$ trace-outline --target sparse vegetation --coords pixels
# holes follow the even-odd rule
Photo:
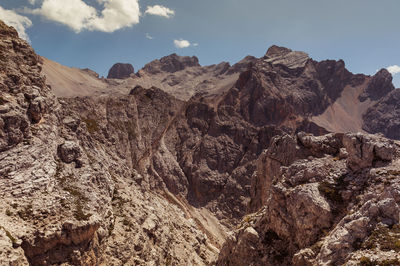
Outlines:
[[[368,257],[362,256],[364,257],[361,257],[359,261],[359,265],[366,266],[373,266],[377,265],[377,263],[373,261],[371,261]]]
[[[63,165],[61,161],[58,161],[57,163],[56,172],[54,176],[54,177],[58,179],[60,176],[63,170]]]
[[[4,99],[4,98],[0,96],[0,105],[3,105],[8,102]]]
[[[91,214],[85,214],[83,210],[85,204],[87,204],[88,200],[88,199],[80,190],[75,187],[71,186],[70,181],[75,179],[74,175],[69,175],[61,176],[61,171],[59,174],[55,173],[58,178],[60,185],[64,190],[65,191],[69,193],[69,195],[73,197],[75,208],[73,212],[75,218],[79,221],[84,220],[88,220],[91,216]],[[67,201],[61,198],[60,203],[64,209],[67,205]]]
[[[319,183],[318,190],[319,188],[320,193],[326,197],[329,200],[335,203],[342,203],[343,201],[342,197],[340,194],[340,192],[337,187],[336,184],[333,184],[326,181],[322,181],[324,182]]]
[[[137,128],[136,130],[136,126],[132,121],[128,121],[126,122],[125,123],[125,127],[127,131],[129,137],[133,138],[131,139],[136,139],[138,137]]]
[[[130,220],[126,217],[124,217],[122,221],[122,223],[123,225],[128,227],[131,228],[134,226]]]
[[[86,214],[83,212],[83,208],[82,203],[80,200],[75,200],[76,208],[74,212],[74,216],[78,221],[87,220],[91,217],[91,214]]]
[[[67,207],[67,203],[65,199],[61,199],[60,202],[61,207],[66,208]]]
[[[323,243],[323,241],[319,241],[315,242],[311,247],[311,250],[316,254],[318,254],[320,251],[322,247]]]
[[[390,170],[389,169],[388,174],[396,176],[400,176],[400,170]]]
[[[367,266],[398,266],[400,265],[400,261],[397,259],[387,259],[379,262],[379,261],[372,260],[369,258],[364,256],[360,258],[358,265]]]
[[[99,131],[99,126],[97,121],[93,119],[86,118],[82,118],[82,121],[85,122],[87,129],[90,134],[92,134],[98,131]]]
[[[12,216],[13,214],[8,208],[5,213],[6,213],[7,216]]]
[[[16,239],[11,235],[11,233],[2,226],[0,226],[0,229],[4,231],[9,239],[11,240],[12,244],[15,244],[16,243]]]
[[[398,224],[390,228],[383,226],[378,226],[371,234],[362,246],[365,249],[374,249],[379,248],[380,250],[387,251],[393,250],[400,253],[400,225]]]
[[[33,208],[32,204],[29,204],[26,206],[21,210],[20,210],[17,212],[20,218],[24,219],[22,220],[27,220],[29,218],[33,216],[33,212],[32,208]]]
[[[400,261],[397,259],[388,259],[390,260],[385,260],[379,263],[378,265],[381,266],[398,266],[400,265]]]

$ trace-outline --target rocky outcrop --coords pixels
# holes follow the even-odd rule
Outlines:
[[[28,141],[31,136],[31,125],[39,122],[46,111],[48,105],[51,105],[51,99],[45,98],[51,90],[45,86],[45,78],[40,72],[39,58],[34,52],[27,42],[17,38],[17,32],[0,21],[0,34],[1,38],[0,59],[1,59],[0,66],[0,151],[6,150],[24,141]]]
[[[0,192],[0,237],[1,263],[9,265],[49,265],[53,264],[76,265],[124,265],[166,264],[173,263],[184,264],[190,262],[199,265],[209,264],[213,261],[224,238],[225,230],[209,212],[192,210],[184,199],[177,198],[166,189],[162,179],[157,181],[149,168],[139,174],[136,170],[147,164],[149,150],[166,129],[159,127],[162,122],[167,127],[168,118],[172,117],[180,102],[158,89],[141,91],[136,95],[122,96],[117,100],[106,97],[101,98],[108,106],[109,115],[101,113],[105,110],[93,105],[95,111],[90,112],[82,103],[83,99],[65,100],[56,99],[45,83],[45,79],[40,73],[40,61],[34,61],[37,57],[28,44],[17,38],[16,32],[4,25],[1,32],[5,34],[0,41],[9,51],[2,50],[7,59],[0,70],[1,106],[1,129]],[[135,113],[148,118],[148,113],[153,115],[153,123],[145,123],[142,118],[143,133],[135,130],[138,120],[131,119]],[[97,118],[98,114],[108,119],[110,131],[104,130],[102,123]],[[35,99],[42,99],[44,108],[28,108]],[[115,142],[120,139],[127,140],[129,145],[115,147]],[[37,109],[41,111],[41,118],[38,123]],[[86,112],[78,112],[80,108],[74,108],[75,103]],[[130,154],[137,149],[136,157]],[[157,110],[154,103],[164,110]]]
[[[331,61],[315,62],[302,52],[294,52],[288,49],[274,46],[269,49],[265,57],[251,62],[246,71],[242,72],[234,87],[227,94],[223,103],[232,106],[245,120],[257,126],[270,125],[280,125],[284,124],[294,129],[298,127],[305,117],[320,114],[339,97],[345,86],[352,86],[355,81],[350,73],[345,68],[343,61]]]
[[[77,143],[70,141],[66,141],[66,142],[58,146],[58,154],[61,160],[65,163],[70,163],[75,162],[78,164],[77,165],[81,166],[79,159],[81,156],[81,151],[79,146]]]
[[[267,62],[271,63],[273,65],[281,65],[285,66],[290,69],[295,69],[305,67],[306,63],[310,59],[306,53],[297,51],[293,51],[287,48],[274,45],[268,49],[268,50],[265,56]]]
[[[122,63],[116,63],[109,70],[107,78],[110,79],[124,79],[129,78],[131,74],[134,74],[134,69],[132,65],[127,63],[126,64]]]
[[[369,100],[375,101],[379,100],[393,90],[394,90],[394,87],[392,83],[392,75],[386,69],[382,69],[373,76],[371,81],[365,90],[363,94],[362,93],[359,97],[361,101],[365,101],[367,99],[371,99]]]
[[[333,265],[362,262],[362,260],[374,260],[382,263],[388,259],[386,252],[387,248],[397,250],[394,239],[386,248],[383,242],[389,237],[391,228],[398,228],[400,210],[398,192],[399,180],[395,171],[398,166],[399,144],[377,136],[358,134],[340,134],[315,137],[300,132],[296,137],[285,135],[274,138],[270,147],[261,156],[252,188],[252,201],[250,206],[259,211],[245,216],[239,227],[228,239],[221,251],[217,265]],[[391,259],[398,262],[400,258],[394,253]],[[377,241],[371,245],[371,241]]]
[[[363,129],[368,132],[375,133],[382,133],[386,136],[390,138],[400,140],[400,109],[399,105],[400,97],[400,89],[394,89],[389,94],[384,97],[373,106],[367,110],[363,117],[364,120]]]
[[[200,66],[198,58],[194,56],[193,57],[183,56],[179,56],[176,54],[171,54],[171,55],[163,57],[163,58],[155,60],[145,65],[142,71],[144,71],[151,74],[156,74],[162,72],[166,72],[173,73],[184,69],[188,67],[193,67]]]

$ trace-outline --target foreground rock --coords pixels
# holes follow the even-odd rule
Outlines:
[[[171,263],[205,265],[214,261],[225,236],[225,229],[208,211],[191,209],[184,199],[177,198],[161,186],[153,190],[148,184],[154,181],[147,173],[143,176],[133,168],[131,158],[125,161],[124,154],[113,146],[112,141],[102,142],[100,136],[107,133],[99,122],[86,114],[74,111],[68,102],[56,99],[40,73],[41,66],[37,56],[27,43],[18,39],[16,31],[0,22],[0,51],[5,58],[0,69],[1,106],[0,119],[0,141],[1,145],[0,174],[0,260],[2,265],[125,265],[161,265]],[[114,119],[120,119],[116,125],[121,131],[114,133],[129,134],[130,139],[135,138],[133,124],[121,125],[120,105],[116,105]],[[135,101],[148,103],[148,95],[132,95],[130,112],[141,108]],[[209,230],[204,224],[213,224],[213,231]],[[138,145],[152,146],[149,141]],[[106,135],[115,140],[118,135]],[[156,122],[147,128],[156,127]]]
[[[274,138],[270,147],[260,157],[257,174],[253,180],[250,208],[258,211],[245,217],[239,227],[228,239],[220,253],[217,265],[356,265],[363,262],[390,263],[397,265],[400,261],[398,241],[400,234],[399,216],[400,208],[399,143],[372,135],[356,134],[332,134],[319,137],[300,133],[295,136],[282,135]]]

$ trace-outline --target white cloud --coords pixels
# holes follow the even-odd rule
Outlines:
[[[36,1],[37,0],[28,0],[28,2],[32,5],[34,5]]]
[[[76,32],[79,32],[88,27],[91,22],[96,18],[96,9],[88,5],[80,0],[70,0],[66,1],[62,0],[44,0],[41,7],[36,9],[31,10],[31,13],[43,16],[44,17],[49,20],[61,23],[68,26]]]
[[[400,66],[396,65],[391,66],[387,67],[387,69],[393,76],[399,73],[400,73]]]
[[[26,33],[26,29],[32,26],[32,21],[28,18],[24,16],[22,16],[11,10],[9,10],[3,9],[0,5],[0,19],[4,21],[7,25],[14,27],[17,31],[19,35],[19,37],[28,41],[29,41],[29,37]]]
[[[146,33],[146,38],[150,40],[154,39],[154,37],[153,37],[148,33]]]
[[[104,8],[102,12],[100,17],[96,17],[90,24],[89,29],[92,30],[97,30],[107,32],[112,32],[120,29],[126,27],[130,27],[134,25],[139,23],[140,12],[138,0],[98,0],[104,3]]]
[[[40,8],[32,9],[34,10],[25,9],[25,12],[41,15],[42,16],[49,20],[61,23],[69,27],[73,30],[78,33],[84,30],[88,30],[92,31],[96,30],[106,32],[112,32],[126,27],[130,27],[139,22],[140,13],[138,0],[98,0],[99,3],[103,5],[103,9],[99,15],[95,8],[87,4],[82,0],[44,0]]]
[[[181,39],[177,40],[174,40],[174,44],[176,48],[186,48],[190,46],[191,45],[189,41]]]
[[[168,18],[169,18],[175,15],[175,11],[163,6],[159,5],[156,5],[152,6],[147,6],[147,8],[145,12],[147,14],[161,16]]]
[[[200,44],[197,43],[193,43],[192,46],[196,47]]]

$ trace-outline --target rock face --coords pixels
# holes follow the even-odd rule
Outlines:
[[[150,63],[145,65],[143,69],[143,71],[153,74],[156,74],[162,72],[166,72],[173,73],[184,69],[188,67],[193,67],[200,66],[199,62],[197,57],[193,56],[194,57],[186,57],[188,56],[181,57],[176,54],[172,54],[170,55],[162,58],[158,60],[153,61]]]
[[[123,63],[117,63],[113,65],[109,71],[108,74],[107,78],[110,79],[125,79],[130,77],[130,75],[134,73],[134,69],[132,65],[131,64]]]
[[[343,61],[313,61],[307,54],[276,46],[271,47],[262,59],[249,56],[233,66],[225,62],[210,66],[200,66],[197,57],[182,57],[174,54],[149,63],[136,74],[124,79],[101,80],[89,71],[74,71],[45,60],[40,60],[27,43],[19,39],[13,29],[0,24],[0,145],[0,218],[0,260],[6,264],[59,265],[213,265],[216,261],[221,265],[321,265],[355,263],[364,256],[395,259],[388,249],[398,250],[391,237],[397,236],[399,219],[398,142],[363,133],[332,133],[312,119],[340,100],[341,106],[356,104],[342,100],[349,92],[356,101],[362,93],[369,93],[363,105],[373,117],[382,117],[381,108],[396,108],[395,97],[396,89],[377,97],[374,88],[388,88],[388,80],[384,71],[375,77],[355,75],[347,71]],[[71,88],[85,80],[89,83],[85,91],[85,97],[70,90],[66,98],[59,97],[63,87]],[[380,124],[375,126],[366,114],[364,128],[387,134],[392,131]],[[52,86],[52,91],[41,71],[42,63]],[[77,78],[68,84],[69,76]],[[237,228],[229,236],[228,231]]]
[[[41,66],[37,56],[27,43],[18,39],[16,31],[1,23],[0,51],[4,57],[0,72],[1,113],[0,198],[0,262],[5,265],[100,265],[161,265],[171,263],[205,265],[216,259],[219,247],[224,239],[226,230],[208,210],[196,210],[188,206],[186,201],[170,193],[162,181],[155,179],[153,173],[138,173],[131,163],[140,163],[141,155],[146,162],[146,153],[163,130],[158,123],[169,117],[180,102],[157,89],[142,91],[138,95],[103,98],[104,103],[108,106],[109,116],[102,114],[107,109],[95,108],[97,112],[75,112],[82,108],[81,99],[69,102],[55,98],[40,72]],[[164,111],[150,112],[154,117],[153,124],[143,124],[145,133],[135,132],[139,118],[132,120],[134,114],[146,117],[153,101],[157,101]],[[133,151],[139,148],[138,157],[131,156],[130,145],[121,148],[112,144],[121,139],[132,142]],[[95,119],[98,114],[110,121],[110,132],[104,131],[103,124]],[[42,105],[34,105],[35,99],[41,99]],[[133,141],[140,137],[142,141]],[[73,108],[75,103],[80,108]]]
[[[400,213],[398,188],[400,184],[400,180],[397,176],[399,149],[399,143],[372,135],[356,134],[331,134],[319,137],[300,133],[293,137],[286,135],[275,137],[270,146],[260,158],[256,175],[252,187],[251,209],[258,211],[245,217],[239,227],[228,239],[221,251],[217,265],[352,265],[363,260],[374,260],[381,262],[391,259],[395,264],[399,262],[399,252],[388,256],[386,251],[391,249],[399,251],[395,238],[388,240],[390,234],[398,234],[399,213]],[[393,242],[382,244],[386,241]]]
[[[290,69],[295,69],[300,68],[305,66],[307,62],[310,58],[309,57],[306,53],[297,51],[293,51],[287,48],[283,47],[276,46],[274,45],[269,48],[265,56],[267,62],[271,63],[273,65],[282,65],[287,67]]]
[[[38,123],[46,111],[48,105],[51,105],[51,100],[45,100],[46,95],[50,93],[50,89],[45,87],[45,77],[40,73],[39,58],[28,44],[22,40],[17,38],[17,32],[0,21],[0,29],[1,43],[0,56],[1,60],[0,65],[0,128],[0,151],[6,150],[24,141],[27,141],[31,136],[31,129],[30,125]]]
[[[380,71],[373,76],[371,81],[363,94],[360,95],[360,101],[364,101],[368,98],[374,101],[381,99],[382,97],[386,95],[393,90],[394,90],[394,87],[392,83],[392,75],[385,69],[381,69]]]
[[[373,106],[367,110],[363,117],[364,119],[363,129],[369,132],[374,133],[382,133],[386,136],[390,138],[396,139],[400,139],[400,109],[399,105],[400,97],[400,89],[395,89],[388,94],[379,101]]]

